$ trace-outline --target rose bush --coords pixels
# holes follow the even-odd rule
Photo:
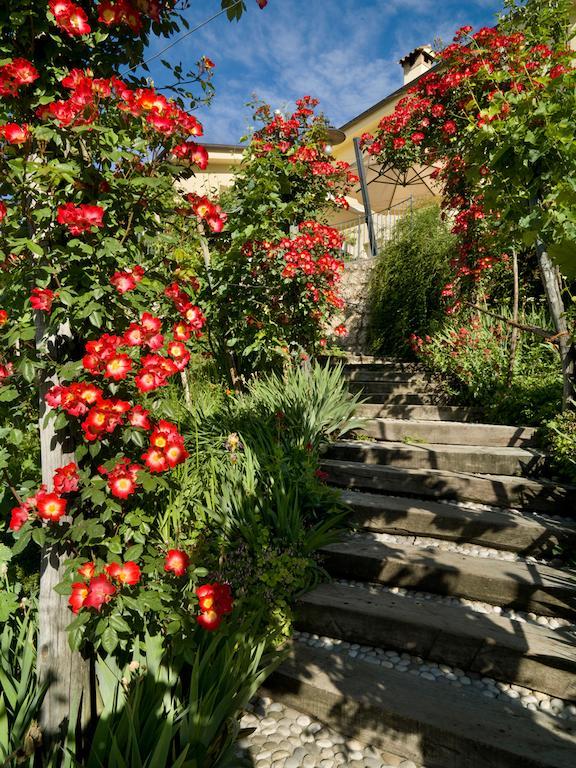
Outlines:
[[[197,142],[203,127],[189,110],[199,100],[183,83],[190,80],[210,95],[210,65],[202,58],[192,73],[175,66],[177,98],[169,98],[129,73],[141,64],[151,34],[167,36],[178,31],[181,17],[173,0],[101,1],[17,0],[0,8],[0,404],[5,421],[0,436],[0,468],[6,481],[2,501],[14,538],[13,552],[19,556],[26,547],[41,546],[44,560],[40,590],[40,640],[46,647],[40,677],[53,679],[46,698],[46,743],[68,716],[70,703],[58,690],[74,672],[58,633],[76,613],[68,628],[70,645],[90,653],[126,653],[145,630],[180,637],[217,628],[232,607],[232,597],[220,599],[210,611],[201,609],[196,591],[206,573],[185,540],[161,535],[155,520],[170,488],[172,469],[187,459],[187,448],[164,392],[182,378],[193,350],[202,342],[204,315],[196,301],[198,283],[179,274],[177,263],[158,255],[148,246],[183,211],[192,217],[201,216],[178,194],[174,182],[206,164],[207,154]],[[239,16],[245,3],[221,3],[231,16]],[[56,590],[64,600],[54,599],[51,589],[55,572],[61,580]],[[220,213],[213,209],[210,222],[217,230]],[[42,482],[37,475],[40,441]],[[123,78],[117,70],[129,67]]]
[[[306,96],[297,101],[295,111],[287,116],[272,111],[267,104],[255,106],[254,119],[263,124],[252,136],[231,189],[221,195],[221,204],[228,216],[226,231],[212,250],[209,280],[202,295],[216,345],[216,353],[224,362],[232,352],[235,368],[243,374],[276,366],[291,355],[319,353],[325,346],[328,325],[344,304],[338,292],[338,284],[344,267],[341,234],[324,222],[331,207],[347,207],[346,195],[357,179],[346,163],[335,161],[328,146],[325,119],[315,111],[318,101]]]

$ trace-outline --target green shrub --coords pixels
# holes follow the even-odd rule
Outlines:
[[[451,394],[463,404],[479,407],[483,410],[485,420],[496,423],[539,426],[560,410],[562,397],[562,379],[560,358],[556,346],[532,334],[522,333],[519,338],[510,376],[510,327],[503,321],[484,314],[470,311],[444,320],[442,327],[425,338],[413,336],[412,345],[417,355],[430,370],[445,375]],[[527,325],[550,327],[542,311],[534,310],[522,319]],[[504,318],[508,311],[501,307],[494,310]]]
[[[369,293],[369,323],[368,342],[374,354],[386,354],[407,357],[413,357],[409,342],[410,334],[424,335],[430,331],[433,321],[443,316],[441,293],[450,276],[449,260],[453,256],[454,238],[441,220],[438,206],[433,204],[405,216],[396,227],[394,239],[384,245],[371,274]]]
[[[576,484],[576,412],[571,410],[558,414],[544,425],[542,432],[543,442],[553,467],[561,477]]]

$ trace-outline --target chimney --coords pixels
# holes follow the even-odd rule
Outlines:
[[[419,46],[402,58],[399,62],[402,66],[404,74],[404,85],[419,77],[431,68],[435,61],[435,54],[430,46]]]

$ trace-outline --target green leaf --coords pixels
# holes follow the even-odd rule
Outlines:
[[[571,278],[576,277],[576,242],[565,240],[562,242],[548,246],[548,254],[558,266],[560,270],[566,277]]]
[[[139,560],[142,555],[143,551],[143,546],[140,544],[135,544],[128,548],[124,554],[125,561],[135,561]]]
[[[19,397],[19,392],[15,388],[11,387],[0,387],[0,402],[10,402],[14,400]]]
[[[102,635],[101,640],[101,644],[103,648],[107,653],[112,654],[115,650],[118,645],[118,635],[116,631],[113,627],[109,625],[105,630]]]
[[[23,358],[21,362],[18,367],[19,371],[25,380],[30,383],[34,381],[35,375],[35,366],[33,362],[27,358]]]
[[[117,613],[113,613],[110,617],[109,622],[110,627],[119,632],[127,634],[130,634],[132,630],[129,624]]]

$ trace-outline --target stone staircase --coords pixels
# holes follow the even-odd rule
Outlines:
[[[358,741],[427,768],[572,768],[576,763],[576,571],[560,568],[555,556],[559,545],[576,551],[576,488],[546,480],[546,461],[535,445],[533,429],[481,424],[478,412],[450,404],[435,381],[417,366],[370,358],[350,359],[346,368],[352,391],[362,391],[367,402],[360,408],[367,421],[353,439],[343,439],[330,447],[322,463],[332,485],[342,488],[342,501],[350,510],[354,530],[341,541],[324,548],[324,565],[334,580],[303,596],[299,602],[295,635],[288,658],[268,684],[275,699],[321,720]]]

